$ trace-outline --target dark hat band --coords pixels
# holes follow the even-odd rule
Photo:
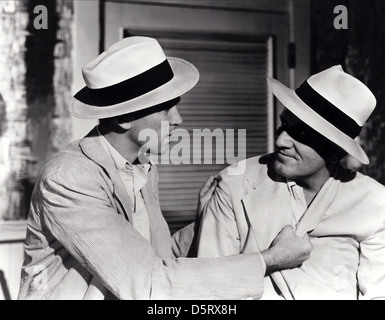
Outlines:
[[[360,133],[362,128],[351,118],[327,100],[311,87],[306,80],[302,85],[295,90],[296,93],[301,100],[318,114],[326,120],[332,124],[341,131],[353,139],[357,137]]]
[[[74,97],[83,103],[99,107],[105,107],[125,102],[145,94],[169,82],[174,76],[174,74],[167,59],[165,61],[154,67],[136,76],[114,85],[98,89],[93,89],[86,87],[77,93]]]

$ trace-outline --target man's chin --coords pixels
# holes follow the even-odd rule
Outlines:
[[[290,171],[287,165],[283,162],[276,158],[273,164],[274,171],[278,174],[283,177],[288,177]]]

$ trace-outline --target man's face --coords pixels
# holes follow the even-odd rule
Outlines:
[[[281,120],[281,127],[277,130],[276,141],[276,147],[274,167],[275,171],[282,176],[297,181],[305,181],[327,171],[325,158],[320,155],[324,153],[324,148],[327,144],[326,139],[305,124],[289,111],[285,109],[280,116]]]
[[[149,149],[151,151],[157,150],[159,155],[168,151],[170,143],[172,140],[172,135],[177,126],[181,124],[183,120],[177,109],[176,105],[166,108],[147,115],[146,116],[132,122],[132,127],[130,130],[131,135],[141,146],[145,144]],[[146,141],[139,141],[140,134],[151,137]]]

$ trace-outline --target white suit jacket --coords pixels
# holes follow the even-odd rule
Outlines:
[[[268,299],[274,290],[286,299],[366,299],[385,298],[385,188],[374,180],[361,174],[340,167],[321,189],[297,225],[295,230],[299,236],[309,233],[314,248],[309,259],[299,268],[274,273],[270,278],[265,278],[265,292]],[[199,257],[215,257],[252,252],[261,252],[268,248],[277,235],[284,226],[292,223],[292,212],[290,202],[290,194],[286,181],[271,169],[272,154],[246,160],[246,172],[242,175],[229,175],[226,168],[220,175],[222,179],[205,211],[200,231],[198,253]],[[280,289],[275,290],[273,284]]]
[[[150,222],[151,242],[146,241],[132,225],[132,206],[126,190],[112,159],[105,149],[98,135],[94,129],[87,137],[71,144],[64,150],[55,155],[44,167],[34,189],[28,221],[27,234],[25,245],[25,260],[22,270],[19,299],[48,300],[87,299],[236,299],[260,297],[265,271],[258,254],[254,254],[214,259],[202,259],[184,258],[189,251],[194,234],[194,228],[188,226],[172,237],[159,206],[158,176],[156,165],[152,166],[148,174],[148,180],[142,191]]]

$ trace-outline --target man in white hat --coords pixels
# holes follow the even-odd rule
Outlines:
[[[89,119],[100,119],[100,125],[83,139],[72,143],[64,150],[55,155],[43,169],[34,189],[28,221],[28,228],[25,246],[26,259],[23,267],[19,299],[105,299],[109,298],[128,299],[224,299],[259,298],[262,291],[264,274],[270,270],[295,267],[308,259],[311,248],[310,240],[295,235],[290,228],[285,228],[277,238],[274,246],[261,254],[257,253],[216,259],[195,259],[185,258],[192,247],[195,227],[191,225],[180,231],[172,238],[159,206],[156,166],[140,155],[140,148],[145,143],[138,138],[143,129],[153,129],[159,137],[150,150],[167,151],[171,136],[162,130],[161,121],[169,122],[171,132],[182,120],[176,107],[180,96],[189,90],[197,83],[199,76],[197,69],[189,62],[176,58],[167,58],[156,39],[144,37],[130,37],[115,44],[86,66],[83,70],[86,87],[76,94],[70,105],[70,112],[77,117]],[[204,206],[205,198],[209,198],[215,186],[212,178],[204,185],[200,207]]]
[[[271,154],[246,160],[246,172],[239,176],[230,175],[224,170],[217,188],[204,213],[201,224],[198,252],[198,257],[218,257],[251,252],[262,252],[274,244],[274,238],[284,225],[292,225],[299,237],[309,233],[313,248],[310,258],[301,267],[272,273],[265,278],[264,299],[368,299],[385,298],[385,187],[361,173],[350,171],[339,163],[348,153],[363,164],[369,164],[368,157],[355,139],[375,107],[376,99],[365,85],[342,70],[341,66],[334,66],[309,78],[295,92],[274,79],[268,79],[269,86],[274,94],[286,107],[280,116],[282,124],[276,135],[276,151]]]

